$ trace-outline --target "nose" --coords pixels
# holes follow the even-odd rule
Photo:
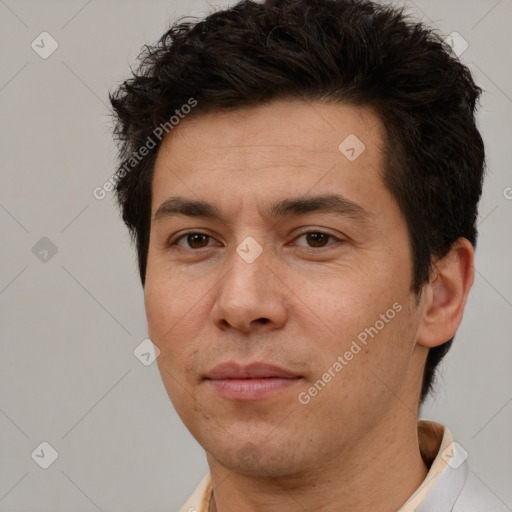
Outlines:
[[[285,324],[288,312],[287,302],[290,296],[290,288],[284,284],[283,271],[279,269],[279,265],[265,249],[253,262],[248,262],[234,250],[227,265],[229,268],[218,284],[217,293],[211,315],[216,326],[222,330],[235,329],[246,334],[256,330],[271,330],[280,328]]]

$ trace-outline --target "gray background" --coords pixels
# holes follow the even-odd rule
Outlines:
[[[204,15],[213,8],[204,1],[54,1],[0,0],[0,38],[3,62],[0,80],[2,183],[0,194],[1,257],[0,282],[1,319],[0,400],[0,511],[177,511],[207,471],[204,453],[178,419],[165,392],[155,364],[147,367],[134,357],[133,350],[147,336],[142,292],[137,275],[135,253],[109,195],[99,201],[91,193],[108,179],[115,167],[115,149],[110,133],[107,92],[125,77],[144,43],[153,43],[179,15]],[[511,137],[512,80],[510,64],[512,0],[407,2],[410,12],[436,25],[445,36],[457,30],[470,45],[460,58],[474,73],[477,83],[486,90],[478,120],[487,148],[489,171],[480,208],[480,235],[476,261],[476,279],[456,341],[442,368],[438,395],[424,406],[420,416],[447,424],[457,441],[468,451],[471,468],[504,510],[512,510],[512,447],[511,322],[512,314],[511,229],[512,212]],[[45,471],[30,456],[43,440],[49,442],[60,454],[56,461]],[[42,59],[30,46],[42,31],[48,31],[60,46],[48,59]],[[42,253],[46,241],[32,249],[45,236],[57,249],[56,255]]]

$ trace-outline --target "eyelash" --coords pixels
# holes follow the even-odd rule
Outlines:
[[[169,247],[176,245],[182,239],[187,237],[191,235],[202,235],[208,237],[209,239],[213,239],[212,236],[202,232],[195,231],[191,231],[183,234],[168,243]],[[310,231],[305,231],[299,234],[294,240],[296,240],[301,237],[310,234],[319,234],[324,235],[335,240],[339,242],[343,242],[343,240],[329,233],[325,232],[321,230],[308,230]],[[326,245],[328,246],[321,247],[299,246],[304,249],[308,249],[317,251],[324,249],[328,249],[330,244]],[[178,246],[182,248],[191,250],[196,252],[206,248],[210,246],[207,246],[197,249],[189,247],[184,247]]]

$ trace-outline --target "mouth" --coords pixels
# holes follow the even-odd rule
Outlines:
[[[265,363],[253,363],[244,367],[234,362],[228,362],[214,367],[207,375],[205,379],[217,394],[228,400],[239,401],[250,401],[261,400],[277,394],[296,385],[303,377],[291,371],[277,366]]]

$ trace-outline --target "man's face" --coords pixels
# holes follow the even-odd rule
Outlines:
[[[416,341],[421,309],[411,292],[412,259],[405,219],[381,180],[383,125],[371,111],[345,105],[278,101],[268,105],[183,120],[164,141],[157,156],[152,187],[152,218],[145,288],[145,300],[149,336],[161,352],[157,361],[165,387],[181,419],[208,454],[209,460],[244,474],[275,476],[310,470],[387,433],[378,428],[396,423],[416,424],[415,410],[426,352]],[[170,198],[211,203],[221,216],[174,215]],[[341,200],[328,203],[335,208],[321,210],[310,204],[285,209],[295,201],[320,196],[339,196]],[[246,367],[254,363],[271,364],[287,371],[286,378],[276,372]],[[236,363],[226,372],[214,369],[222,363]],[[272,206],[288,200],[277,212]]]

